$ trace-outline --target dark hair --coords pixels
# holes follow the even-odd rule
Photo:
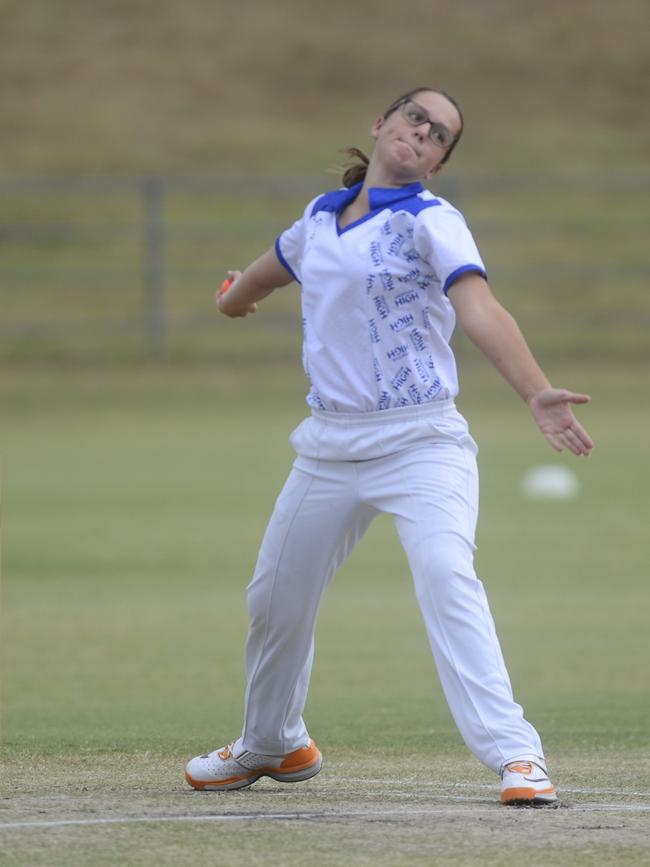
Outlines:
[[[457,110],[460,118],[460,129],[453,142],[440,162],[440,166],[447,162],[461,137],[464,127],[464,118],[461,110],[456,100],[445,91],[429,87],[417,87],[399,97],[384,111],[382,117],[386,118],[395,111],[403,104],[421,92],[430,92],[439,94],[448,100]],[[351,147],[343,151],[349,158],[357,161],[346,169],[342,178],[343,185],[348,188],[364,180],[366,175],[369,159],[359,148]]]

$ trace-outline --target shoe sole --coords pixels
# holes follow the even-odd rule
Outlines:
[[[501,803],[508,806],[541,806],[547,804],[552,804],[557,802],[556,789],[552,787],[546,790],[540,791],[530,788],[521,787],[508,789],[501,793]]]
[[[282,773],[272,768],[259,768],[249,775],[241,777],[232,777],[222,781],[205,781],[195,780],[185,771],[185,780],[193,789],[211,791],[228,791],[248,787],[264,776],[269,777],[279,782],[287,783],[304,781],[318,774],[322,767],[323,760],[321,754],[316,761],[305,767],[291,772]]]

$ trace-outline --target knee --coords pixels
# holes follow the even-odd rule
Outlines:
[[[305,598],[305,593],[300,593],[290,580],[281,573],[263,573],[257,574],[247,589],[247,604],[249,616],[252,624],[285,630],[289,630],[305,616],[306,610],[311,607],[311,600]]]
[[[272,582],[263,574],[257,574],[247,588],[247,607],[250,619],[252,623],[266,621],[269,617],[273,595],[272,592]]]
[[[472,590],[480,584],[475,572],[473,563],[474,545],[460,537],[450,538],[454,534],[449,534],[443,538],[437,537],[422,547],[416,563],[412,563],[416,593],[419,599],[434,591],[438,599],[453,598],[459,590]]]

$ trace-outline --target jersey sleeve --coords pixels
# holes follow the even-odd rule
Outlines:
[[[308,204],[302,217],[297,220],[292,226],[280,233],[275,242],[276,255],[281,263],[298,283],[302,282],[301,268],[307,234],[307,230],[315,199]]]
[[[420,214],[416,225],[414,241],[417,249],[431,265],[439,281],[445,295],[461,275],[467,272],[476,272],[487,278],[486,270],[474,239],[461,213],[450,205],[446,203],[441,206],[428,208]]]

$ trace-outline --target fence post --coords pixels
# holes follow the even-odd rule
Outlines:
[[[159,176],[147,176],[142,179],[143,217],[144,221],[143,232],[142,265],[144,296],[144,337],[152,355],[159,356],[164,352],[166,324],[164,291],[165,287],[164,185],[163,179]]]

